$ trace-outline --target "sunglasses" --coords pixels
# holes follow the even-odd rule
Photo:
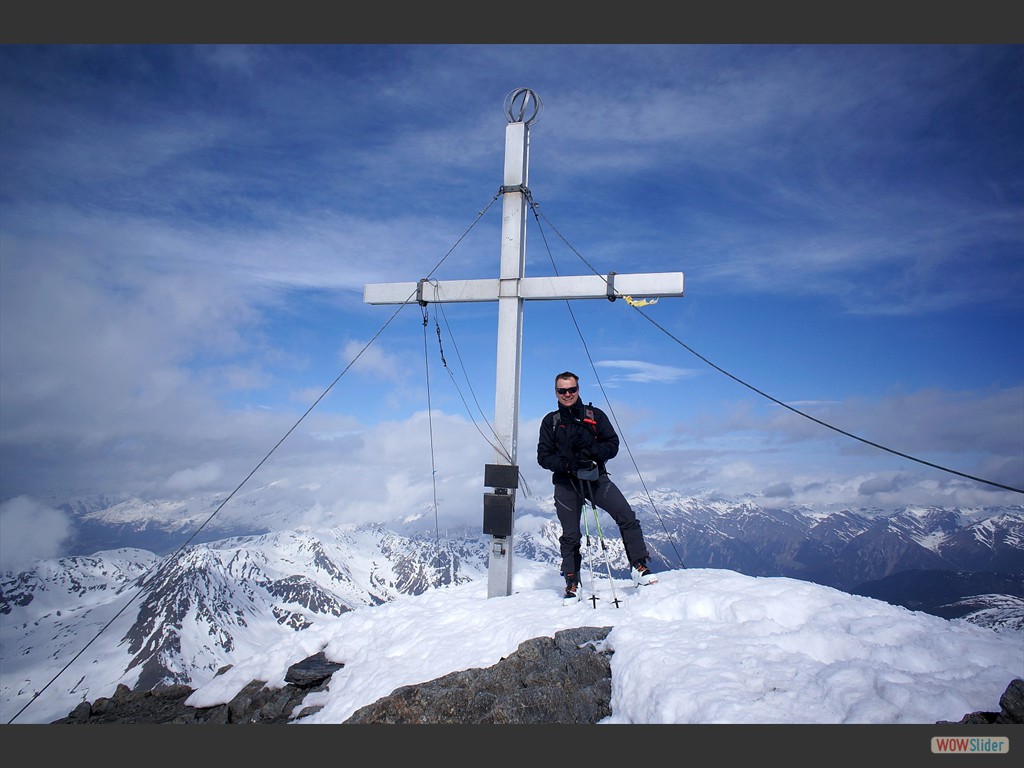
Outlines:
[[[562,388],[556,388],[557,394],[561,395],[572,394],[578,392],[578,386],[572,386],[574,387]]]

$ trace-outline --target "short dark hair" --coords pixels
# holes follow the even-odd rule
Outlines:
[[[578,384],[579,378],[576,374],[569,371],[564,371],[564,372],[557,374],[555,378],[556,384],[559,379],[573,378]]]

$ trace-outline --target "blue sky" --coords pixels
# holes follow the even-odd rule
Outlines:
[[[535,465],[536,425],[554,405],[552,376],[565,368],[580,373],[583,398],[614,412],[626,445],[610,469],[625,490],[658,487],[780,504],[867,506],[1020,504],[1022,494],[927,466],[852,439],[781,407],[764,394],[877,445],[1010,488],[1024,488],[1024,93],[1024,48],[1007,45],[414,45],[6,45],[0,48],[0,503],[24,496],[45,506],[77,493],[132,493],[148,499],[228,494],[274,449],[249,483],[287,488],[332,519],[368,520],[381,509],[432,508],[478,520],[484,464],[493,459],[483,420],[493,418],[497,310],[494,304],[437,305],[397,308],[364,304],[363,285],[433,277],[441,280],[498,276],[506,93],[527,86],[544,102],[532,131],[529,186],[538,211],[527,230],[527,275],[682,271],[687,293],[636,311],[621,301],[532,302],[525,308],[518,460],[527,481],[519,502],[545,508],[549,476]]]

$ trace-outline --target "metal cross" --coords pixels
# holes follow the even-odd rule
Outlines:
[[[423,281],[364,285],[364,303],[372,304],[498,301],[498,320],[494,431],[498,440],[493,465],[485,466],[485,484],[495,487],[495,494],[484,494],[485,533],[491,533],[488,572],[488,598],[512,594],[513,515],[517,472],[517,451],[524,302],[529,300],[612,299],[618,296],[643,297],[683,296],[684,280],[682,272],[540,277],[525,277],[525,235],[526,231],[529,151],[529,127],[539,115],[541,101],[531,89],[517,88],[507,95],[505,105],[509,123],[506,129],[499,278],[493,279],[430,281],[429,297]]]

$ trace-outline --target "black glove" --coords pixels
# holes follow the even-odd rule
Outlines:
[[[591,469],[596,466],[596,462],[589,458],[578,457],[574,460],[572,468],[574,471]]]

